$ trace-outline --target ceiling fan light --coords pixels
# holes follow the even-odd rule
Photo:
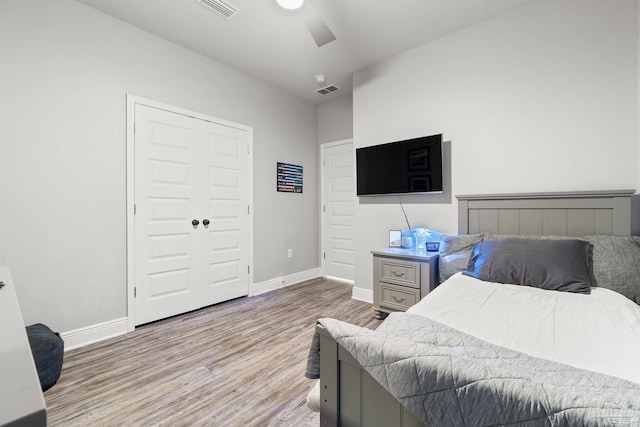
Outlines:
[[[300,8],[302,5],[304,0],[277,0],[277,3],[283,8],[292,10]]]

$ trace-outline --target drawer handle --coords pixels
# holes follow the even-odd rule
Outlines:
[[[404,301],[405,300],[404,296],[403,298],[399,298],[395,296],[392,296],[392,297],[395,301],[399,303]]]
[[[405,275],[405,273],[404,272],[398,273],[394,271],[391,272],[397,277],[401,277]]]

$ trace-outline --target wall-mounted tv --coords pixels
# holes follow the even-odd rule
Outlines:
[[[368,196],[402,194],[418,194],[443,193],[442,164],[442,134],[434,135],[360,148],[356,149],[357,189],[357,196]]]

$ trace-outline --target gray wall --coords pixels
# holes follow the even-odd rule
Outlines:
[[[318,138],[319,144],[353,138],[353,97],[348,95],[319,105],[318,108]]]
[[[126,316],[126,93],[132,94],[250,126],[254,129],[254,282],[258,282],[319,267],[317,179],[317,107],[262,82],[70,0],[4,0],[0,2],[0,143],[3,149],[0,158],[0,201],[0,255],[9,259],[26,323],[42,322],[61,332],[77,329]],[[304,194],[298,195],[275,193],[275,169],[277,160],[304,166]],[[294,258],[287,259],[286,248],[294,249]]]
[[[638,0],[547,0],[521,8],[406,52],[354,73],[354,146],[360,147],[429,134],[443,133],[445,141],[450,141],[451,157],[445,165],[450,171],[451,181],[445,197],[417,196],[402,198],[412,226],[422,225],[448,233],[457,232],[457,194],[623,189],[634,189],[638,184]],[[388,230],[405,227],[404,218],[396,196],[359,200],[356,212],[356,286],[371,290],[372,270],[370,250],[386,246]]]

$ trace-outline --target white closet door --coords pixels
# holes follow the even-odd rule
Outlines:
[[[246,272],[248,264],[247,216],[241,214],[248,204],[247,187],[247,132],[225,126],[143,105],[135,105],[135,194],[136,212],[134,224],[135,230],[135,324],[145,323],[188,311],[228,299],[248,294],[248,278]]]
[[[354,251],[355,205],[356,197],[355,193],[354,150],[352,141],[336,145],[330,144],[323,146],[323,244],[324,271],[325,275],[354,281]]]
[[[206,298],[209,304],[227,300],[248,294],[248,210],[249,203],[247,190],[248,184],[247,155],[248,137],[247,132],[224,126],[208,127],[207,132],[208,151],[205,157],[207,163],[206,214],[210,223],[207,227],[208,241],[206,258],[208,273],[208,282],[206,290]]]

